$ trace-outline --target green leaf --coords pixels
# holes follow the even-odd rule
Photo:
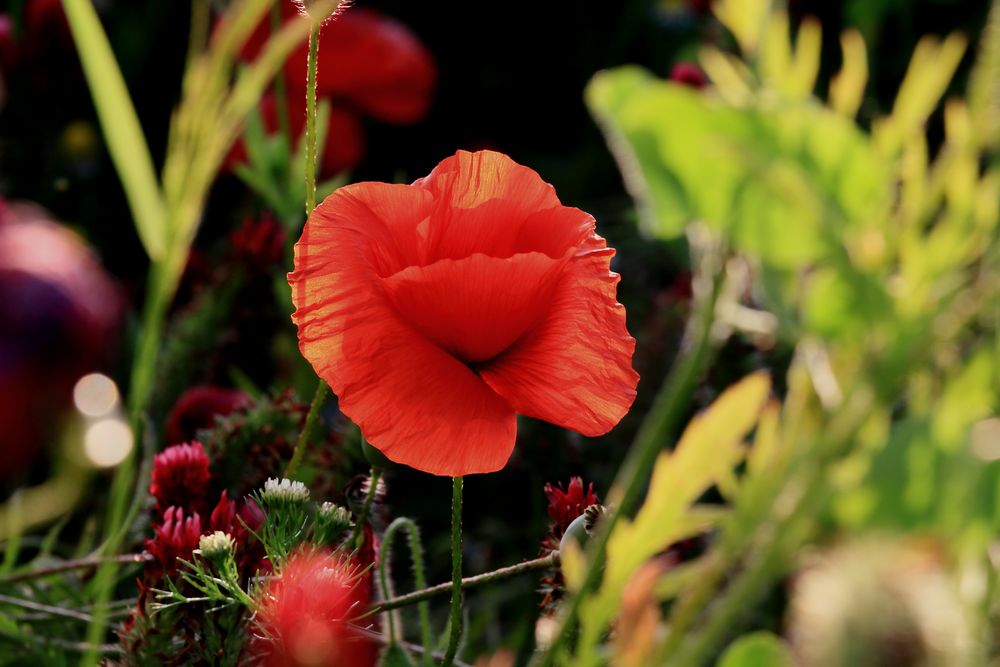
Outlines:
[[[166,251],[168,233],[165,207],[146,140],[120,70],[91,0],[62,0],[66,15],[72,31],[109,151],[123,185],[139,237],[150,258],[155,261],[161,259]]]
[[[679,237],[690,221],[698,220],[727,235],[739,249],[759,256],[769,265],[784,269],[798,268],[831,256],[836,247],[852,236],[846,232],[880,224],[889,202],[889,172],[866,135],[850,120],[810,100],[777,106],[729,107],[717,98],[660,79],[638,67],[625,67],[596,74],[587,89],[586,101],[603,130],[629,189],[638,204],[644,233],[666,239]]]
[[[756,632],[744,636],[736,640],[727,650],[717,664],[717,667],[791,667],[794,663],[790,651],[782,640],[773,634],[766,632]]]

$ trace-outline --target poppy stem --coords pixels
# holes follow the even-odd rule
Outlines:
[[[317,155],[316,116],[316,100],[318,53],[319,31],[320,26],[319,22],[314,22],[310,30],[309,36],[307,70],[306,113],[306,124],[305,205],[306,216],[311,214],[316,204],[316,177]]]
[[[366,497],[360,514],[355,519],[355,525],[350,541],[355,551],[360,550],[364,540],[364,526],[368,521],[377,491],[382,472],[381,469],[373,466],[371,469]]]
[[[320,380],[313,398],[302,429],[296,442],[292,457],[285,470],[285,477],[292,480],[302,460],[312,431],[328,391],[328,386],[324,381]]]
[[[462,633],[462,511],[463,477],[453,477],[452,520],[451,541],[452,563],[452,576],[449,624],[450,631],[448,644],[441,667],[452,667],[457,653]]]
[[[419,529],[414,521],[406,517],[399,517],[393,521],[384,533],[380,549],[379,572],[383,595],[389,595],[388,563],[391,550],[392,539],[398,530],[405,530],[408,534],[411,557],[413,565],[414,582],[418,591],[427,589],[422,548]],[[428,651],[432,646],[429,605],[424,599],[418,602],[418,611],[421,628],[421,641]],[[390,645],[396,642],[394,611],[387,614],[388,624],[387,636]],[[422,662],[428,666],[430,657],[429,653],[424,653]]]

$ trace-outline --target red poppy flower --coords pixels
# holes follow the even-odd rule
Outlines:
[[[255,642],[254,651],[267,667],[364,667],[375,664],[378,650],[371,641],[363,639],[348,624],[349,619],[360,614],[367,602],[358,586],[359,578],[357,569],[348,558],[323,551],[297,553],[287,561],[280,576],[271,579],[261,599],[257,615],[261,638]]]
[[[209,468],[210,462],[202,444],[196,440],[189,444],[173,445],[155,456],[151,475],[150,494],[156,499],[158,508],[165,509],[175,506],[190,511],[204,511],[206,507],[205,493],[211,477]]]
[[[418,122],[427,114],[437,79],[437,71],[434,59],[415,34],[400,22],[371,9],[350,7],[322,26],[319,41],[317,80],[317,98],[330,100],[331,106],[326,142],[321,157],[323,173],[333,173],[356,165],[364,154],[364,138],[360,122],[360,115],[367,115],[387,123],[410,124]],[[297,140],[304,126],[306,78],[308,47],[304,42],[287,58],[284,69],[288,92],[287,107],[292,137]],[[270,21],[267,17],[258,27],[241,50],[241,57],[248,61],[255,59],[271,34]],[[267,96],[262,100],[260,111],[266,131],[277,131],[276,103],[273,97]],[[282,2],[281,6],[285,21],[298,15],[292,2]],[[245,149],[238,145],[228,159],[229,165],[245,160]]]
[[[638,377],[630,365],[635,341],[626,330],[624,309],[616,300],[617,275],[608,269],[614,252],[595,231],[595,218],[578,209],[562,206],[553,189],[534,172],[498,152],[458,152],[412,185],[361,183],[341,188],[314,210],[296,247],[295,270],[290,276],[301,352],[339,397],[342,411],[360,425],[366,439],[393,460],[433,474],[453,476],[495,471],[504,466],[514,446],[517,413],[549,421],[592,437],[608,432],[624,416],[633,401]]]

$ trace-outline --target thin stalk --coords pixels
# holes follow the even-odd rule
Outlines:
[[[463,477],[453,477],[451,547],[452,557],[452,577],[449,622],[450,631],[448,644],[444,658],[441,663],[442,667],[452,667],[457,654],[462,633],[462,511]]]
[[[716,303],[723,283],[723,273],[720,269],[712,278],[711,290],[703,298],[692,318],[689,338],[693,340],[693,346],[677,362],[662,386],[617,476],[608,499],[617,511],[606,514],[588,548],[587,553],[589,566],[579,591],[568,600],[560,617],[558,630],[547,650],[532,662],[542,667],[552,667],[575,627],[583,600],[593,591],[599,582],[610,536],[619,518],[630,515],[634,510],[654,462],[665,441],[677,430],[702,371],[706,368],[714,351],[711,332]]]
[[[309,37],[307,66],[306,117],[305,202],[305,210],[307,218],[312,212],[316,202],[316,173],[317,151],[316,126],[316,94],[318,59],[319,24],[314,21],[310,28]],[[284,475],[290,479],[295,473],[302,460],[312,427],[316,420],[320,408],[328,390],[326,383],[320,378],[305,423],[296,443],[292,456]],[[282,102],[280,97],[278,101],[280,107]]]
[[[384,533],[381,545],[381,553],[379,563],[379,573],[383,593],[389,592],[388,567],[392,539],[399,530],[405,530],[408,534],[411,557],[413,563],[414,583],[419,591],[427,588],[422,546],[420,540],[419,529],[414,521],[406,517],[401,517],[393,521]],[[430,648],[432,644],[430,621],[429,605],[425,601],[418,601],[418,611],[421,627],[421,640],[424,646]],[[390,645],[396,642],[394,613],[387,614],[388,637]],[[425,653],[422,661],[429,666],[430,656]]]
[[[360,515],[356,517],[354,527],[349,544],[352,544],[354,549],[357,550],[361,548],[364,537],[364,527],[368,520],[373,505],[382,471],[378,468],[372,467],[371,469],[368,488],[364,503]]]
[[[302,461],[321,408],[326,398],[328,391],[328,385],[321,379],[318,384],[303,426],[295,445],[292,456],[286,468],[285,473],[286,478],[293,479]]]
[[[0,586],[40,578],[51,575],[81,569],[95,568],[108,562],[119,564],[144,563],[152,557],[147,554],[130,554],[107,557],[89,558],[69,561],[48,567],[35,569],[10,575],[0,578]]]
[[[89,623],[93,621],[93,617],[89,614],[75,610],[43,604],[28,600],[13,597],[5,595],[0,595],[0,604],[7,605],[41,613],[52,616],[57,616]]]
[[[306,117],[306,158],[305,171],[306,193],[305,210],[308,217],[315,207],[316,191],[316,175],[317,153],[316,130],[316,98],[319,32],[319,23],[314,22],[310,29],[307,68]]]
[[[466,577],[461,580],[461,589],[466,590],[505,580],[521,574],[559,566],[559,560],[558,551],[549,555],[477,575]],[[356,620],[378,613],[408,606],[447,594],[453,590],[453,582],[447,582],[430,587],[418,590],[377,603]]]

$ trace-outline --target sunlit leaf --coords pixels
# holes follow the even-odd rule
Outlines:
[[[791,667],[795,664],[790,651],[783,641],[773,634],[766,632],[756,632],[737,639],[726,651],[718,662],[717,667]]]

